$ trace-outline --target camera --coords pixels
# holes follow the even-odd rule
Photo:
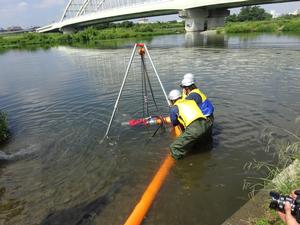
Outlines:
[[[271,190],[270,195],[272,198],[271,202],[269,206],[272,209],[277,210],[283,212],[285,212],[284,208],[287,201],[288,202],[291,204],[291,213],[295,218],[298,223],[300,223],[300,190],[298,190],[294,192],[297,196],[297,197],[298,198],[294,199],[289,196],[282,195],[276,192],[272,191]]]

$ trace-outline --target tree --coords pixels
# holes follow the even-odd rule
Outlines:
[[[247,7],[242,7],[242,8],[239,14],[238,15],[238,21],[251,21],[264,20],[271,19],[272,17],[272,15],[268,13],[262,8],[258,7],[260,6],[256,6],[250,7],[252,6],[245,6]]]
[[[272,15],[268,13],[262,8],[261,8],[258,6],[245,6],[247,7],[242,7],[239,14],[236,15],[236,14],[231,15],[226,18],[226,22],[235,22],[250,21],[267,20],[272,18]]]
[[[120,25],[120,27],[123,27],[128,28],[133,26],[135,24],[131,21],[123,21]]]
[[[231,14],[233,15],[229,15],[227,18],[226,16],[226,22],[238,22],[238,16],[235,14]]]

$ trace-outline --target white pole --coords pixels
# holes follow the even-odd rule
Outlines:
[[[130,68],[132,64],[132,63],[135,53],[137,46],[137,44],[135,44],[131,56],[124,78],[119,92],[118,97],[116,101],[110,121],[104,137],[106,137],[108,135],[113,119],[115,115],[115,114],[118,104],[119,101],[125,84],[127,77],[129,73]]]
[[[162,83],[155,67],[150,55],[146,45],[144,45],[146,51],[148,55],[150,61],[155,73],[157,78],[159,82],[165,97],[169,106],[171,106],[170,102],[167,96],[166,92]]]

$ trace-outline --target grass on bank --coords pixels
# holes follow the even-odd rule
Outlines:
[[[5,113],[0,111],[0,144],[4,142],[8,138],[9,134],[8,128],[7,115]]]
[[[184,27],[183,23],[171,22],[166,23],[140,24],[135,24],[129,27],[113,27],[109,28],[101,29],[90,27],[82,31],[72,34],[49,33],[44,34],[36,33],[29,33],[14,35],[0,36],[0,49],[17,48],[24,48],[32,46],[45,47],[50,47],[60,45],[92,45],[96,46],[104,40],[118,39],[127,38],[133,38],[146,37],[158,35],[162,35],[180,33],[184,33]]]
[[[266,151],[272,153],[273,157],[273,162],[260,162],[255,160],[250,162],[245,165],[246,169],[254,170],[262,172],[261,178],[249,178],[245,180],[244,185],[245,189],[249,189],[253,195],[258,189],[263,188],[267,189],[269,191],[274,190],[280,193],[286,195],[290,195],[291,191],[300,188],[300,170],[295,172],[295,174],[291,177],[286,177],[276,180],[276,182],[272,182],[273,178],[278,176],[281,172],[283,170],[291,164],[292,164],[295,159],[300,159],[300,136],[287,130],[272,127],[263,131],[262,140],[266,145]],[[256,225],[265,225],[269,224],[278,225],[283,225],[282,221],[274,210],[269,209],[269,205],[270,201],[261,203],[265,205],[265,216],[261,218],[257,218],[256,220],[251,222],[251,224]],[[300,117],[295,121],[300,124]]]
[[[237,22],[227,22],[224,28],[219,28],[217,32],[235,33],[242,33],[263,32],[300,32],[300,17],[296,17],[292,18],[280,18],[269,20],[259,21]]]

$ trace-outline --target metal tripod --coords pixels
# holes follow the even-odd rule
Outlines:
[[[117,109],[120,98],[122,94],[123,89],[125,84],[135,55],[138,46],[139,48],[140,46],[140,52],[142,48],[145,54],[146,53],[150,61],[152,67],[158,80],[165,97],[168,104],[170,107],[170,103],[169,101],[165,90],[158,74],[153,62],[146,45],[144,44],[138,43],[140,44],[135,44],[125,73],[121,87],[116,101],[114,107],[106,132],[104,137],[107,137],[111,127],[113,119],[114,119],[115,113]],[[142,63],[144,63],[143,60],[143,56],[142,59]],[[141,55],[141,52],[138,53]]]

